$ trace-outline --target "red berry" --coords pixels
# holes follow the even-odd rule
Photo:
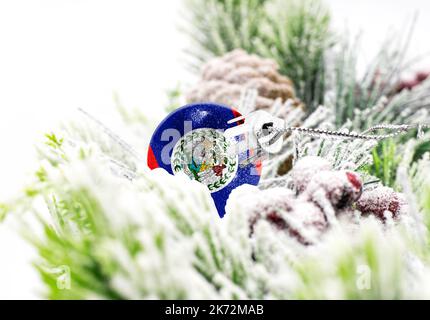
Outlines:
[[[346,175],[348,179],[354,187],[355,188],[358,190],[361,190],[362,188],[362,184],[361,180],[357,174],[353,172],[348,172],[350,171],[346,172]]]
[[[405,89],[411,90],[412,89],[423,82],[424,81],[430,76],[430,72],[425,71],[421,71],[417,73],[416,74],[414,78],[415,79],[404,80],[400,81],[397,86],[396,88],[396,92],[399,92]]]
[[[322,171],[327,171],[333,169],[329,161],[323,158],[315,156],[308,156],[300,159],[294,166],[292,170],[291,175],[295,187],[298,192],[303,192],[313,177],[317,174]]]
[[[421,71],[416,74],[415,79],[420,82],[422,82],[428,78],[430,74],[430,72]]]
[[[362,190],[362,181],[356,173],[348,171],[323,171],[314,176],[310,182],[303,195],[307,199],[321,205],[320,200],[318,196],[322,194],[327,197],[334,209],[343,209],[350,205],[360,197]]]
[[[364,216],[373,215],[384,221],[386,220],[385,213],[390,213],[394,219],[399,217],[402,207],[406,204],[401,194],[396,192],[392,189],[388,187],[378,187],[372,190],[364,192],[360,199],[357,202],[357,208]]]
[[[295,239],[302,244],[307,245],[311,244],[313,238],[317,237],[326,229],[327,225],[324,215],[318,207],[313,204],[294,197],[288,189],[282,188],[273,188],[261,192],[261,195],[254,198],[256,202],[250,219],[250,237],[254,234],[256,225],[261,221],[265,220],[278,231],[285,232],[291,237]]]

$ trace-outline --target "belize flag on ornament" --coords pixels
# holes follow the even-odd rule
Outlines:
[[[233,146],[236,141],[229,141],[222,132],[241,123],[228,124],[229,120],[239,117],[240,113],[234,109],[226,106],[212,103],[198,103],[184,106],[169,114],[157,127],[151,139],[147,159],[148,165],[150,169],[162,168],[171,174],[185,173],[189,178],[206,185],[213,199],[220,217],[225,216],[225,208],[227,200],[232,190],[243,184],[257,185],[260,179],[261,169],[261,162],[249,163],[244,162],[253,154],[251,149],[238,154],[234,150]]]

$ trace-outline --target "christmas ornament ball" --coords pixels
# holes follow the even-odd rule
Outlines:
[[[162,168],[171,174],[185,173],[190,179],[195,180],[207,186],[220,217],[224,216],[226,202],[232,190],[243,184],[257,185],[260,179],[261,165],[259,161],[242,165],[245,159],[249,158],[254,150],[247,150],[239,154],[235,153],[232,147],[235,141],[227,139],[222,132],[240,123],[233,123],[229,124],[228,121],[241,115],[234,109],[223,105],[212,103],[197,103],[187,105],[172,112],[162,121],[153,133],[148,150],[147,162],[150,169]]]

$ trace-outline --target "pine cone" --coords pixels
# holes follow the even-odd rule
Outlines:
[[[187,96],[187,102],[215,102],[225,104],[229,106],[237,106],[239,102],[242,92],[246,89],[256,89],[258,92],[255,109],[266,109],[271,108],[276,98],[280,98],[284,102],[288,99],[292,99],[296,102],[292,105],[299,106],[300,102],[295,97],[292,80],[278,73],[278,66],[274,60],[262,58],[256,55],[250,55],[241,49],[237,49],[220,57],[211,60],[203,66],[201,80],[196,87],[191,90]]]

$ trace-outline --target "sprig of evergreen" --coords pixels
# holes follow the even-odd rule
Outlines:
[[[307,0],[303,1],[291,0],[285,1],[263,0],[191,0],[189,7],[190,12],[188,33],[195,45],[187,51],[198,63],[206,62],[210,57],[222,55],[236,48],[241,48],[251,53],[256,53],[264,57],[271,58],[277,62],[282,73],[293,79],[297,95],[307,106],[310,113],[323,101],[324,91],[325,65],[324,57],[327,49],[331,46],[331,34],[329,30],[330,15],[324,5],[317,0]]]
[[[278,1],[270,8],[267,20],[266,32],[257,41],[256,51],[261,55],[275,60],[280,65],[280,72],[293,79],[297,96],[304,102],[309,112],[315,110],[323,101],[325,89],[325,77],[326,65],[325,56],[333,41],[331,32],[329,31],[330,15],[327,9],[321,2],[313,0],[303,1]]]
[[[300,245],[285,232],[279,232],[265,221],[261,221],[250,236],[249,215],[240,196],[247,191],[236,189],[230,197],[226,217],[220,222],[205,187],[180,176],[173,177],[160,170],[150,171],[111,140],[99,129],[81,121],[67,125],[61,134],[49,134],[39,150],[41,162],[32,182],[17,201],[0,205],[0,221],[7,211],[33,213],[42,227],[42,233],[34,232],[34,225],[26,231],[26,236],[37,249],[39,257],[35,264],[46,286],[46,296],[55,299],[84,299],[88,298],[127,299],[155,298],[166,299],[206,298],[217,299],[275,299],[308,298],[373,299],[428,298],[430,273],[428,242],[430,238],[430,160],[428,150],[428,133],[423,142],[412,137],[385,142],[374,150],[371,165],[373,144],[360,141],[347,142],[305,138],[300,141],[301,154],[322,156],[331,159],[336,169],[365,166],[367,172],[404,193],[410,207],[410,220],[422,218],[424,223],[405,220],[397,224],[390,222],[383,224],[371,218],[357,219],[354,232],[339,219],[339,225],[328,230],[324,239],[310,248]],[[287,10],[271,0],[192,0],[192,35],[200,52],[192,51],[195,58],[202,62],[209,56],[219,55],[238,47],[275,59],[284,73],[294,80],[299,97],[306,102],[310,114],[302,123],[311,127],[325,126],[360,131],[375,123],[402,123],[425,122],[429,119],[429,80],[411,91],[392,93],[403,53],[384,49],[362,80],[357,81],[355,45],[345,45],[340,53],[327,60],[332,39],[328,29],[329,15],[317,1],[286,1]],[[131,112],[118,106],[127,128],[136,133],[129,136],[141,143],[148,140],[146,128],[154,125],[141,111]],[[58,270],[61,266],[70,271],[70,289],[59,285]],[[357,286],[362,271],[370,271],[370,287]],[[282,156],[291,156],[294,137],[290,137]],[[177,103],[179,93],[176,89],[170,96],[173,108]],[[40,209],[40,201],[46,205],[48,217]],[[323,101],[327,106],[312,110]],[[275,163],[270,170],[276,175],[277,167]],[[422,233],[425,241],[415,236]],[[136,122],[140,131],[134,131]]]
[[[259,38],[262,31],[262,26],[267,18],[265,5],[272,0],[187,0],[186,2],[189,13],[186,17],[189,22],[189,26],[185,29],[193,42],[194,46],[187,51],[193,59],[193,66],[197,68],[201,64],[207,61],[209,57],[219,56],[236,48],[242,48],[249,52],[255,52],[255,40]]]

